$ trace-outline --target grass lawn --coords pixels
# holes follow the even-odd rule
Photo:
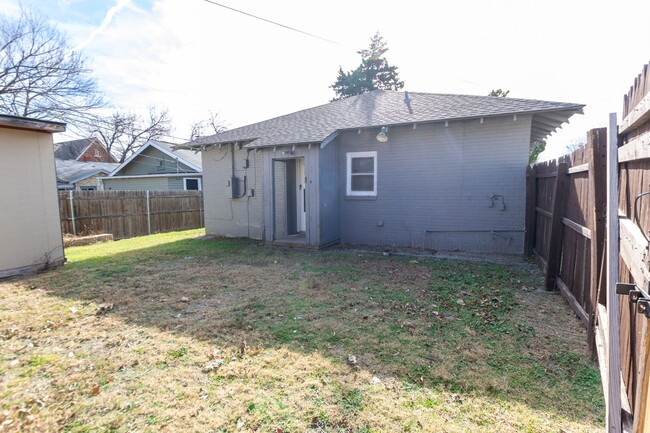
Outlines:
[[[41,432],[249,432],[584,432],[603,431],[604,406],[597,368],[587,354],[584,331],[559,294],[536,290],[542,278],[532,265],[510,266],[450,260],[392,257],[345,252],[304,252],[262,247],[244,240],[199,240],[202,230],[162,234],[67,250],[68,265],[35,277],[0,282],[0,431]]]

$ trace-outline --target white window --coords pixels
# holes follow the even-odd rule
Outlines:
[[[184,183],[184,190],[201,190],[201,179],[199,178],[185,178],[183,179]]]
[[[377,196],[377,151],[369,151],[367,152],[353,152],[347,153],[347,196]]]

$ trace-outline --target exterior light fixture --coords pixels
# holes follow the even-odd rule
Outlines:
[[[383,126],[380,131],[376,137],[376,138],[379,142],[384,143],[388,141],[387,128],[386,126]]]

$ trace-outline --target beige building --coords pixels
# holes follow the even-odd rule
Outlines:
[[[3,200],[3,208],[0,212],[0,278],[16,275],[27,274],[62,264],[64,258],[57,192],[57,186],[53,150],[52,133],[65,131],[66,124],[4,115],[0,115],[0,196]]]

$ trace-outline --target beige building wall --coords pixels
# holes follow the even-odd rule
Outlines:
[[[52,139],[51,133],[6,128],[0,126],[0,196],[3,200],[4,209],[0,213],[0,278],[20,274],[29,273],[48,267],[62,264],[64,259],[58,201]]]

